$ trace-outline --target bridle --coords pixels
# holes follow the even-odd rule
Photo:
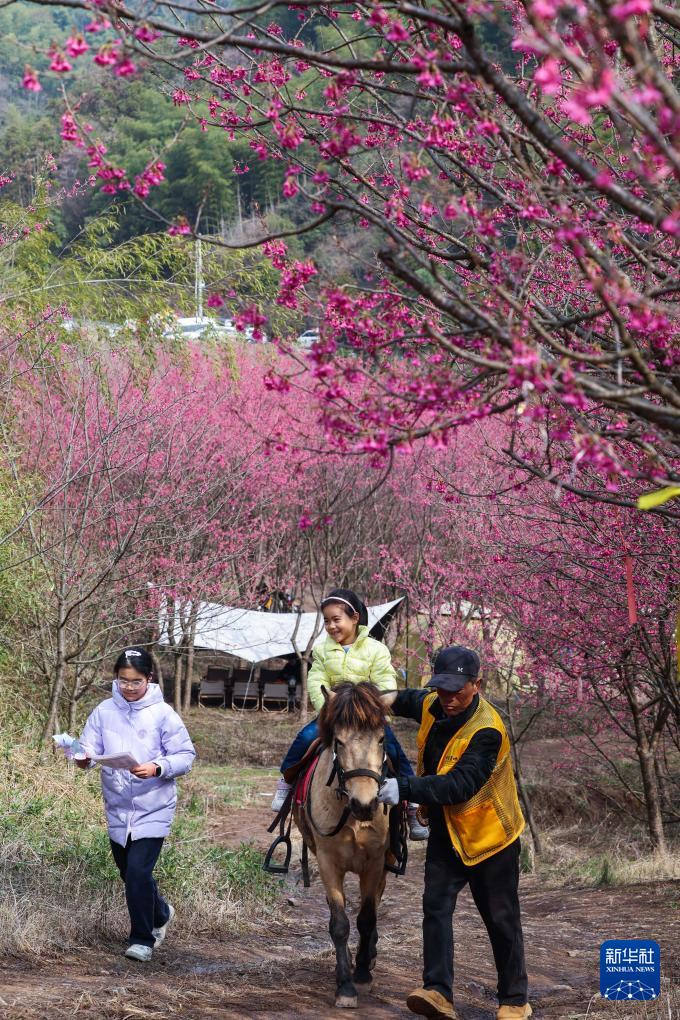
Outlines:
[[[386,779],[389,764],[386,752],[383,749],[383,760],[380,774],[370,769],[359,768],[347,771],[343,767],[338,758],[338,741],[334,738],[333,749],[332,768],[326,784],[329,788],[337,775],[338,787],[336,794],[338,799],[343,796],[350,797],[346,787],[346,782],[352,779],[362,777],[373,779],[380,787]]]
[[[339,801],[343,797],[349,799],[349,792],[346,788],[346,782],[352,779],[362,777],[373,779],[380,788],[387,776],[390,764],[387,754],[383,750],[383,761],[380,773],[364,768],[345,770],[338,757],[338,741],[334,738],[333,747],[332,767],[326,783],[327,788],[331,786],[337,776],[338,784],[335,793]],[[309,783],[305,806],[306,814],[317,834],[323,837],[331,837],[336,835],[345,825],[351,813],[351,809],[348,804],[344,807],[339,820],[335,827],[327,832],[320,830],[313,818],[311,810],[311,782]],[[386,813],[388,805],[383,805]]]

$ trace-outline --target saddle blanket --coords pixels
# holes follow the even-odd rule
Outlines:
[[[296,805],[301,805],[305,803],[313,775],[319,759],[320,755],[317,755],[312,758],[307,766],[299,775],[295,787],[294,798]]]

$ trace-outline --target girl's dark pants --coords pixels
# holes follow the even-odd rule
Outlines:
[[[160,927],[168,921],[170,914],[167,902],[160,896],[152,873],[162,848],[163,838],[144,838],[132,841],[129,836],[125,847],[110,840],[113,857],[125,886],[126,900],[131,922],[129,943],[147,946],[153,948],[155,940],[151,930],[155,927]]]
[[[289,767],[300,761],[312,743],[318,736],[318,720],[315,718],[296,735],[281,765],[281,773],[285,772]],[[389,726],[385,726],[385,748],[399,776],[410,776],[414,775],[413,769],[393,731]]]
[[[520,843],[519,839],[503,850],[475,866],[465,866],[453,849],[447,834],[438,833],[431,836],[427,847],[423,904],[423,947],[424,959],[423,984],[425,988],[436,990],[452,1002],[454,972],[453,914],[458,893],[468,882],[475,903],[487,929],[498,974],[498,998],[500,1004],[521,1005],[527,1002],[527,983],[518,893]]]

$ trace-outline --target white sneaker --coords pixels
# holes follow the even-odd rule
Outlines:
[[[280,778],[277,782],[275,794],[271,804],[271,810],[278,813],[281,809],[291,788],[291,784],[286,783],[284,779]]]
[[[131,944],[126,950],[124,955],[128,958],[142,962],[148,962],[152,959],[153,951],[151,947],[146,946],[139,944]]]
[[[417,816],[417,805],[409,805],[407,813],[409,830],[409,838],[413,841],[423,841],[429,838],[430,831],[428,826],[422,825]]]
[[[164,940],[166,936],[168,926],[172,921],[175,915],[175,910],[172,905],[168,904],[169,910],[169,915],[168,919],[164,925],[152,929],[152,934],[155,940],[155,948],[158,948]]]

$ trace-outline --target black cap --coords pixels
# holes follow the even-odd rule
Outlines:
[[[462,689],[468,681],[474,680],[478,677],[480,669],[480,659],[476,652],[462,646],[452,646],[439,650],[433,662],[433,675],[427,686],[453,693]]]

